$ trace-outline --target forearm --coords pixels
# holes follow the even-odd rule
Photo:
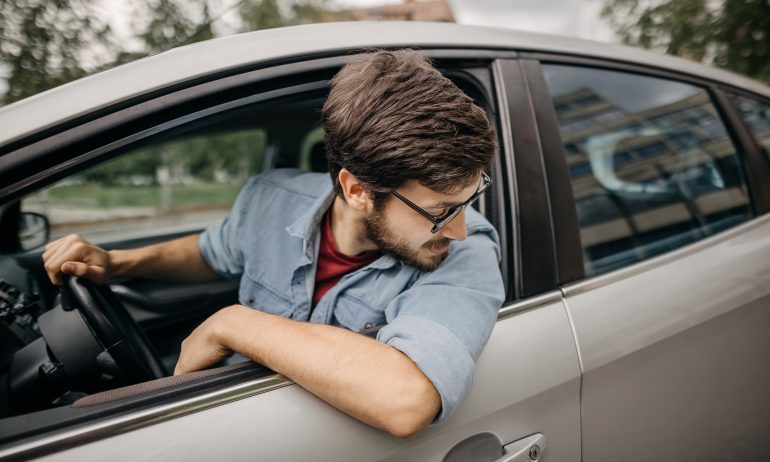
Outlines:
[[[440,398],[434,386],[413,362],[401,352],[370,338],[333,326],[297,322],[236,305],[222,311],[224,320],[217,332],[223,346],[255,360],[286,376],[339,409],[369,424],[399,436],[409,436],[431,422],[440,409]]]
[[[215,279],[219,277],[202,258],[198,245],[198,235],[190,235],[170,241],[134,249],[124,249],[108,251],[113,277],[136,277],[187,282],[201,282]]]

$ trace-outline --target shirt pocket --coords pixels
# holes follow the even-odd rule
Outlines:
[[[373,306],[366,300],[354,294],[344,292],[337,297],[334,313],[334,324],[348,329],[352,331],[357,332],[376,326],[385,324],[385,320],[384,307],[380,308]]]
[[[241,304],[264,312],[284,316],[288,316],[292,309],[292,304],[289,296],[262,283],[256,281],[244,273],[242,277],[239,290],[239,300]]]

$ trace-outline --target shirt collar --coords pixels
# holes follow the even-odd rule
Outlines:
[[[324,215],[331,205],[336,195],[330,181],[320,193],[318,199],[292,224],[285,229],[289,235],[303,239],[303,256],[301,260],[297,265],[300,266],[311,263],[314,259],[315,241],[319,236],[320,225]],[[403,266],[402,262],[388,255],[384,255],[379,258],[367,266],[368,268],[387,269],[396,265]]]
[[[300,265],[312,262],[314,255],[315,245],[315,240],[318,236],[317,230],[319,230],[321,221],[326,211],[331,205],[334,199],[335,195],[330,182],[320,191],[319,196],[305,212],[292,224],[285,228],[288,234],[303,240],[303,257]]]

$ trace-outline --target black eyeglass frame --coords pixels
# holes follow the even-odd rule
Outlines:
[[[463,203],[450,207],[448,211],[443,215],[439,217],[435,217],[417,205],[406,198],[396,191],[391,191],[392,194],[415,211],[430,221],[434,225],[431,231],[434,235],[444,227],[463,210],[474,202],[488,187],[492,182],[491,178],[482,170],[481,184],[475,193],[467,200]]]

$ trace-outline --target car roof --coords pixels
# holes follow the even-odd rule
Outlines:
[[[33,96],[0,109],[0,145],[4,145],[40,130],[138,96],[192,79],[260,63],[315,54],[382,47],[467,48],[553,52],[648,65],[711,79],[770,96],[770,88],[742,76],[682,59],[628,47],[558,36],[500,28],[461,25],[450,23],[392,22],[348,22],[315,24],[263,30],[215,39],[181,47],[92,75]]]

